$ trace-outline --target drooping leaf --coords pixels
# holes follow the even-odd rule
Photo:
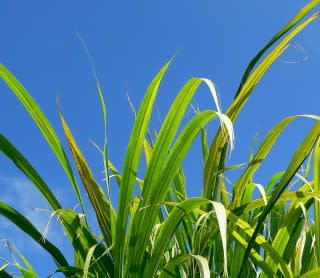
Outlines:
[[[199,255],[185,254],[181,255],[179,255],[169,261],[164,267],[160,273],[159,278],[168,278],[172,277],[179,276],[179,272],[176,271],[179,266],[186,263],[190,263],[191,260],[194,260],[197,264],[200,271],[200,277],[203,278],[210,278],[210,271],[207,260],[203,257]]]
[[[299,10],[293,18],[275,35],[272,38],[257,54],[250,62],[247,67],[240,83],[240,85],[235,96],[235,98],[237,97],[241,90],[251,73],[257,63],[264,54],[278,41],[296,25],[302,20],[304,19],[307,14],[313,10],[316,6],[320,4],[320,0],[312,0]]]
[[[29,236],[45,250],[52,256],[56,263],[60,266],[69,266],[67,261],[60,250],[49,241],[43,238],[42,234],[34,227],[32,223],[21,214],[13,208],[4,202],[0,201],[0,214],[7,218],[10,221],[18,227],[18,228]]]
[[[247,101],[252,92],[265,73],[281,54],[287,49],[289,41],[293,38],[320,15],[316,13],[301,23],[297,25],[279,42],[277,46],[272,49],[252,72],[248,77],[244,79],[245,81],[240,90],[236,98],[227,110],[226,114],[231,120],[233,122],[235,121],[242,108]],[[209,155],[204,170],[204,186],[202,196],[209,199],[213,199],[213,192],[215,192],[219,186],[219,182],[218,175],[219,167],[224,160],[222,151],[225,147],[227,140],[222,129],[220,128],[215,137],[210,147]]]

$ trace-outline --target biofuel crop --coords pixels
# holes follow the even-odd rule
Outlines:
[[[314,115],[294,115],[283,119],[269,131],[246,165],[228,166],[228,154],[234,147],[233,126],[240,112],[267,70],[288,47],[291,40],[306,27],[318,18],[319,12],[314,12],[320,1],[310,1],[267,43],[249,63],[233,100],[226,112],[222,112],[214,82],[204,78],[192,78],[184,84],[174,100],[156,136],[149,135],[148,127],[159,87],[172,61],[167,62],[155,76],[147,89],[141,104],[137,112],[121,170],[117,169],[109,159],[106,132],[107,112],[98,78],[96,82],[103,113],[105,134],[104,144],[100,149],[106,176],[106,186],[99,185],[78,145],[66,120],[59,110],[59,116],[72,157],[67,156],[64,146],[44,113],[29,93],[5,66],[0,65],[0,76],[19,100],[37,126],[52,150],[69,180],[82,212],[63,208],[47,183],[25,157],[4,135],[0,134],[0,152],[15,164],[41,193],[52,209],[52,217],[57,217],[74,249],[74,261],[68,261],[57,247],[43,236],[25,216],[4,202],[0,201],[0,213],[33,239],[52,256],[57,266],[55,272],[61,272],[67,277],[278,277],[320,277],[320,211],[319,204],[320,124],[319,117]],[[293,155],[286,169],[272,176],[268,185],[255,184],[254,175],[285,128],[299,116],[315,122]],[[186,183],[182,164],[196,136],[201,136],[203,163],[203,186],[201,196],[189,198],[186,193]],[[205,84],[213,98],[212,109],[196,112],[181,130],[182,120],[201,84]],[[1,277],[13,277],[6,269],[12,263],[24,277],[38,277],[36,271],[23,255],[16,250],[12,250],[22,259],[23,265],[16,262],[5,262],[0,269]],[[82,183],[94,211],[100,230],[99,236],[93,233],[86,219],[86,208],[81,195],[78,180]],[[231,168],[241,173],[232,186],[232,192],[228,193],[223,178]],[[220,121],[219,126],[212,141],[208,141],[205,127],[212,120]],[[119,192],[117,203],[113,204],[110,199],[113,189],[109,182],[111,174],[115,176]],[[143,177],[137,176],[143,154],[145,173]],[[298,172],[303,163],[307,168],[303,176]],[[261,192],[257,199],[252,193],[256,188]],[[72,171],[72,163],[76,166],[77,174]],[[141,194],[136,194],[135,187],[139,188]],[[309,214],[313,216],[313,221],[308,221]],[[295,191],[290,190],[295,183]]]

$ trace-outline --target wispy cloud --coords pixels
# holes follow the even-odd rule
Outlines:
[[[34,186],[31,182],[24,177],[0,177],[0,186],[1,190],[0,195],[0,200],[5,202],[14,208],[26,217],[41,233],[44,232],[46,226],[50,218],[50,211],[49,206],[44,199],[39,191]],[[0,240],[7,239],[14,243],[15,246],[25,255],[31,259],[31,264],[35,258],[43,257],[44,253],[41,247],[9,221],[7,219],[0,215]],[[46,238],[53,242],[58,246],[64,246],[64,250],[67,241],[61,227],[54,216],[50,223],[48,232]],[[0,245],[0,256],[8,257],[8,251]],[[42,260],[38,260],[35,264],[40,264]]]
[[[40,208],[45,210],[49,210],[48,206],[41,195],[33,185],[32,183],[25,178],[21,177],[0,177],[1,191],[0,195],[0,199],[8,204],[13,207],[20,212],[34,224],[39,230],[43,230],[49,218],[50,214],[43,211],[36,210],[36,208]],[[0,225],[3,226],[5,221],[1,221]],[[4,225],[10,225],[9,223]]]

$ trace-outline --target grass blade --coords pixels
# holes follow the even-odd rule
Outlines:
[[[238,96],[243,86],[244,85],[253,69],[262,56],[282,37],[299,22],[310,12],[317,6],[320,2],[319,0],[314,0],[312,1],[311,1],[302,8],[297,13],[279,32],[266,44],[250,62],[247,67],[243,76],[239,87],[235,96],[235,98]]]
[[[192,260],[196,261],[197,264],[200,271],[200,277],[203,278],[210,278],[210,271],[207,260],[203,257],[199,255],[185,254],[181,255],[179,255],[169,261],[165,266],[160,273],[159,278],[164,278],[177,277],[178,275],[177,271],[176,271],[179,266],[183,264],[188,263]]]
[[[95,251],[96,252],[95,257],[100,258],[92,267],[92,269],[99,272],[104,273],[106,277],[114,277],[114,267],[112,259],[109,253],[106,253],[106,249],[102,243],[98,244],[96,238],[90,231],[86,225],[83,219],[83,215],[79,215],[72,210],[61,209],[61,210],[56,211],[57,216],[60,222],[66,227],[69,227],[66,230],[67,235],[73,246],[78,259],[79,259],[79,263],[75,263],[75,267],[84,269],[83,268],[89,251],[92,246],[96,246]]]
[[[19,100],[34,121],[38,127],[62,166],[76,194],[81,206],[81,207],[84,212],[83,203],[80,195],[80,191],[78,186],[66,155],[64,150],[54,130],[49,121],[39,106],[23,86],[13,75],[7,68],[0,64],[0,76],[6,83]]]
[[[0,277],[5,278],[16,278],[14,277],[9,274],[4,270],[0,270]]]
[[[315,233],[315,252],[317,259],[318,266],[320,266],[320,207],[319,202],[320,201],[316,200],[314,206],[314,213]],[[314,191],[319,191],[320,189],[320,141],[319,139],[315,146],[314,155],[314,163],[313,167],[314,171],[314,183],[313,187]]]
[[[278,186],[274,193],[272,195],[267,205],[264,209],[258,220],[258,222],[254,232],[249,242],[248,247],[244,256],[243,265],[246,263],[247,259],[256,237],[266,217],[282,194],[297,171],[308,155],[311,151],[320,133],[320,120],[313,127],[305,139],[299,147],[295,153],[289,165]],[[240,277],[243,270],[243,266],[239,273]]]
[[[102,151],[103,156],[103,160],[106,184],[107,186],[108,195],[109,201],[111,197],[109,177],[108,156],[107,132],[107,114],[106,107],[103,95],[98,77],[95,68],[92,57],[91,56],[88,48],[85,42],[82,38],[79,33],[75,32],[78,37],[88,58],[92,72],[92,73],[94,77],[97,89],[99,96],[100,105],[102,110],[103,120],[104,132],[104,136],[103,153]]]
[[[145,95],[136,118],[135,122],[128,145],[122,173],[122,183],[120,189],[118,205],[118,214],[116,230],[115,253],[115,271],[116,269],[115,278],[123,278],[124,255],[124,251],[126,247],[125,240],[125,236],[128,219],[128,205],[131,201],[133,191],[142,148],[155,99],[160,83],[172,60],[170,60],[160,71],[155,77],[151,83]]]
[[[247,184],[264,160],[276,141],[283,131],[288,125],[290,123],[296,118],[296,116],[292,116],[286,118],[279,123],[273,128],[269,131],[267,135],[261,144],[261,145],[245,171],[241,176],[235,183],[233,187],[233,200],[230,208],[240,206],[240,200],[242,199],[245,188]]]
[[[150,262],[146,266],[144,270],[144,275],[141,277],[154,277],[158,269],[161,258],[162,257],[168,243],[174,233],[175,230],[182,218],[192,212],[193,210],[209,203],[208,200],[201,198],[191,198],[179,204],[177,204],[161,227],[158,235],[156,240],[152,256]]]
[[[139,250],[145,246],[149,235],[152,229],[152,225],[151,221],[155,219],[152,215],[155,209],[153,205],[161,202],[167,193],[168,188],[177,172],[172,170],[172,167],[165,170],[161,170],[165,161],[171,145],[179,127],[186,110],[199,86],[203,82],[208,86],[213,97],[214,102],[219,112],[214,112],[219,118],[223,130],[227,130],[226,140],[230,139],[233,143],[233,128],[230,119],[220,112],[221,110],[214,84],[210,80],[202,78],[192,78],[183,86],[178,95],[171,106],[159,133],[157,137],[147,169],[144,181],[144,186],[142,194],[142,201],[139,208],[149,207],[151,205],[150,209],[141,211],[137,216],[136,223],[133,230],[133,234],[130,238],[130,243],[133,247],[133,252],[130,252],[127,267],[141,265],[143,259],[143,255]],[[180,156],[185,155],[193,140],[189,143],[184,145],[189,147],[187,148],[183,147],[186,153],[181,152]],[[162,188],[160,193],[159,188]],[[197,134],[193,132],[194,136]],[[183,161],[179,159],[180,163]],[[167,170],[168,174],[164,172]],[[162,179],[166,177],[167,180]]]
[[[145,190],[146,186],[153,186],[150,197],[143,197],[141,208],[148,206],[148,209],[142,209],[138,218],[135,219],[135,223],[136,227],[133,231],[130,242],[134,249],[132,257],[132,261],[128,262],[134,265],[138,265],[142,263],[144,254],[138,250],[144,250],[156,218],[159,208],[157,205],[163,201],[167,194],[170,186],[173,180],[176,176],[187,153],[193,141],[204,125],[205,125],[216,116],[216,113],[212,111],[204,111],[195,116],[182,131],[168,156],[166,161],[161,164],[162,168],[156,178],[155,174],[148,185],[146,178],[145,181],[143,190]],[[149,168],[152,165],[150,161]]]
[[[251,74],[241,88],[237,97],[227,110],[226,115],[234,122],[250,95],[265,73],[279,56],[286,50],[291,39],[293,38],[320,15],[316,13],[297,26],[284,37],[279,43],[262,61]],[[224,135],[222,129],[220,129],[214,139],[210,147],[209,155],[204,170],[204,186],[202,196],[209,199],[213,199],[213,193],[219,185],[217,182],[219,182],[217,174],[223,158],[222,151],[226,144],[227,140]]]
[[[41,193],[54,210],[60,209],[61,206],[55,196],[47,185],[41,177],[37,172],[21,153],[13,146],[7,138],[0,134],[0,151],[5,155],[25,174]]]
[[[320,268],[315,268],[317,269],[314,269],[298,277],[301,278],[320,278]]]
[[[228,271],[227,267],[228,263],[227,258],[227,216],[225,208],[221,203],[216,202],[212,201],[211,203],[214,208],[218,222],[221,237],[223,249],[223,253],[224,259],[223,257],[224,273],[224,277],[228,277]]]
[[[256,243],[258,243],[261,247],[265,248],[264,249],[275,262],[280,265],[281,272],[283,273],[285,277],[293,277],[293,275],[290,269],[286,264],[278,253],[278,250],[273,248],[266,240],[263,236],[259,234],[255,239]],[[228,211],[228,219],[236,225],[244,232],[251,237],[254,233],[255,230],[247,223],[243,220],[241,219],[231,212]],[[270,268],[269,264],[267,263],[267,264],[269,266],[269,270]],[[272,272],[276,273],[276,270]],[[240,258],[235,258],[238,259]]]
[[[115,218],[115,214],[111,204],[104,194],[102,189],[95,180],[91,171],[84,157],[76,143],[70,130],[65,120],[60,113],[60,117],[65,134],[69,144],[70,149],[74,158],[78,171],[91,203],[94,209],[101,231],[108,246],[111,246],[114,239],[112,237],[112,231],[114,228]]]
[[[95,249],[98,245],[97,243],[96,245],[92,246],[89,250],[86,258],[83,270],[83,275],[82,277],[84,278],[88,278],[90,265],[92,258],[94,258],[93,254],[94,254]]]
[[[276,277],[275,273],[272,270],[269,266],[260,255],[260,254],[253,249],[251,249],[250,256],[250,257],[263,271],[265,273],[269,276],[267,277]],[[247,248],[248,244],[248,242],[234,229],[230,231],[230,233],[232,237],[236,241],[237,245],[241,246],[244,250]],[[237,257],[233,258],[237,260]],[[234,277],[238,277],[236,276],[231,276]]]
[[[59,266],[69,266],[67,261],[59,249],[53,245],[50,241],[44,240],[42,235],[33,225],[33,224],[17,211],[4,202],[0,201],[0,214],[4,216],[14,224],[22,231],[28,235],[51,255],[55,261]]]

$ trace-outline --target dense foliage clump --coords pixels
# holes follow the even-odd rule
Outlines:
[[[94,234],[87,222],[84,205],[77,180],[63,146],[49,121],[33,98],[7,68],[0,64],[0,76],[16,96],[35,122],[59,161],[80,203],[81,213],[63,207],[39,173],[4,135],[0,135],[0,151],[19,168],[41,193],[52,209],[52,214],[58,218],[74,249],[74,261],[69,263],[60,250],[43,236],[26,217],[4,202],[0,201],[0,213],[37,242],[51,255],[57,266],[56,272],[61,272],[67,277],[287,277],[320,277],[320,210],[319,206],[320,118],[313,115],[304,115],[316,122],[296,150],[285,171],[275,174],[265,187],[254,182],[254,175],[283,131],[297,116],[290,116],[282,120],[270,130],[244,168],[228,166],[228,150],[232,149],[234,144],[233,125],[241,110],[267,70],[287,48],[290,40],[318,17],[318,12],[309,15],[320,1],[311,1],[296,14],[293,19],[276,34],[249,63],[233,101],[225,113],[221,111],[215,86],[209,79],[193,78],[184,84],[171,106],[155,139],[148,132],[148,127],[159,86],[172,60],[165,64],[149,85],[135,119],[121,172],[109,160],[106,136],[101,150],[106,178],[107,190],[103,189],[95,179],[90,168],[77,144],[63,115],[59,113],[64,132],[72,155],[72,159],[94,211],[101,234]],[[186,193],[186,185],[182,163],[197,135],[201,136],[203,160],[203,186],[201,196],[189,198]],[[178,133],[182,120],[198,88],[202,83],[206,84],[215,102],[214,110],[198,111]],[[242,172],[234,184],[229,196],[224,183],[224,176],[228,170],[236,168]],[[21,257],[24,265],[14,264],[24,277],[37,277],[36,272],[19,251],[14,251]],[[205,126],[215,119],[221,122],[212,141],[208,143]],[[118,202],[114,205],[111,201],[110,175],[114,175],[119,188]],[[98,79],[97,84],[106,130],[106,110]],[[137,177],[141,155],[145,156],[144,177]],[[0,277],[14,277],[9,274],[7,261],[0,269]],[[304,162],[307,169],[302,176],[298,171]],[[252,195],[255,188],[259,188],[260,196]],[[141,194],[135,194],[135,186],[139,187]],[[313,215],[312,224],[307,220],[308,215]],[[290,191],[294,182],[296,191]]]

